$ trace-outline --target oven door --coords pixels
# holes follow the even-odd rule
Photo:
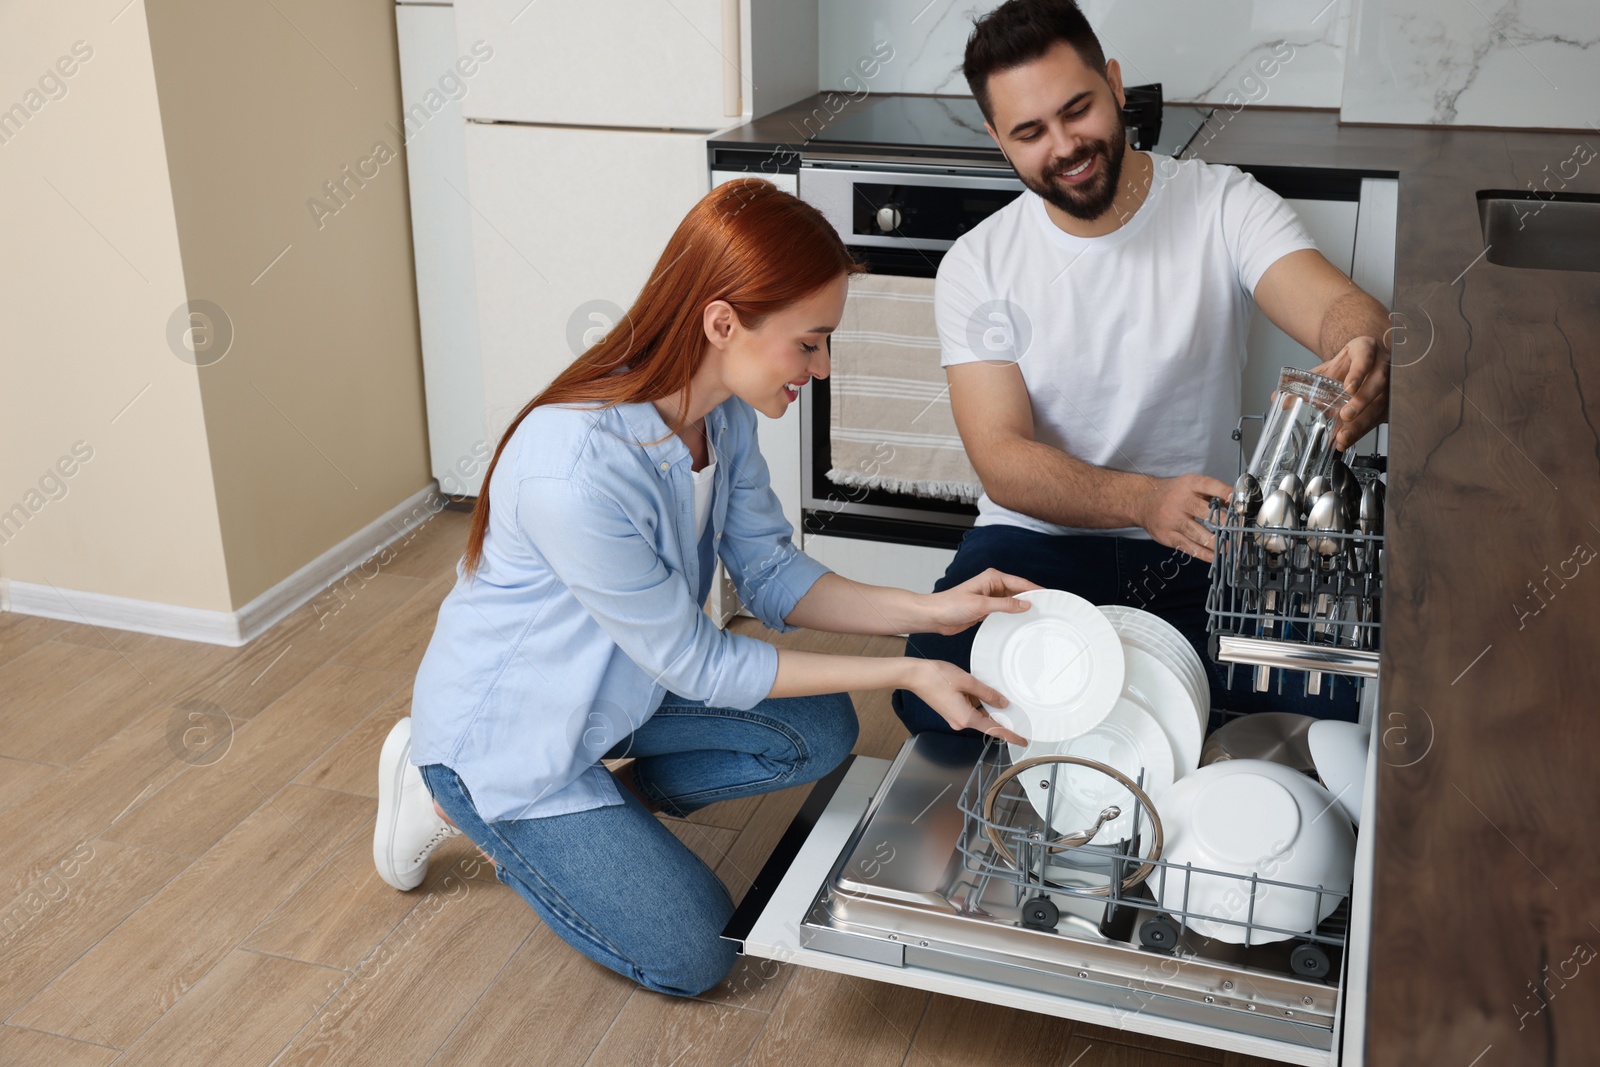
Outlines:
[[[881,289],[884,279],[919,279],[920,284],[900,286],[902,300],[852,299],[848,321],[836,336],[834,378],[814,380],[800,412],[802,530],[811,538],[869,541],[952,550],[976,517],[976,482],[948,415],[948,395],[937,359],[937,338],[931,294],[940,259],[956,239],[1020,194],[1024,186],[1007,171],[934,166],[889,170],[813,162],[801,166],[799,195],[822,212]],[[862,477],[873,456],[862,454],[873,440],[872,453],[895,455],[888,477]],[[848,363],[839,351],[851,344]]]

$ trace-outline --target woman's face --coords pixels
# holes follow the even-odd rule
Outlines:
[[[725,326],[724,343],[720,345],[723,385],[758,411],[772,418],[781,417],[811,377],[827,378],[830,368],[828,337],[840,322],[847,294],[847,275],[841,275],[783,310],[769,315],[757,329],[748,329],[738,322],[736,314]]]

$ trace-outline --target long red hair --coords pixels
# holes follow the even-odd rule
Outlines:
[[[692,377],[704,358],[707,343],[702,322],[705,305],[719,299],[730,303],[744,327],[757,329],[768,316],[806,297],[841,274],[862,273],[832,226],[816,209],[764,180],[751,178],[728,182],[713,189],[693,207],[672,234],[651,275],[623,319],[563,371],[516,415],[502,436],[490,462],[474,508],[465,557],[467,576],[474,576],[481,561],[490,508],[489,484],[502,452],[523,419],[539,405],[584,403],[607,407],[622,403],[648,402],[688,393]],[[626,364],[628,374],[611,373]],[[672,433],[682,430],[682,417]]]

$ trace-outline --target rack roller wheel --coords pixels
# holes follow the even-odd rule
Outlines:
[[[1290,967],[1294,973],[1303,977],[1320,979],[1326,977],[1331,972],[1331,964],[1326,952],[1321,946],[1311,943],[1302,943],[1293,949],[1290,956]]]
[[[1177,943],[1179,932],[1177,926],[1169,919],[1162,917],[1156,917],[1145,920],[1140,926],[1139,935],[1141,945],[1149,949],[1166,952],[1172,952]]]
[[[1059,908],[1046,896],[1040,895],[1025,902],[1022,907],[1021,920],[1023,925],[1032,928],[1053,930],[1059,922]]]

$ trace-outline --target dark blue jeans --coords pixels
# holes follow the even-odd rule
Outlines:
[[[1069,591],[1097,605],[1117,604],[1146,610],[1167,620],[1183,633],[1207,667],[1215,727],[1223,712],[1291,711],[1323,718],[1357,721],[1358,699],[1354,679],[1324,674],[1321,695],[1308,697],[1293,676],[1285,682],[1282,696],[1276,692],[1277,671],[1272,689],[1261,694],[1252,690],[1254,667],[1235,666],[1230,687],[1227,666],[1213,662],[1208,654],[1205,603],[1209,582],[1209,564],[1149,540],[1107,536],[1046,534],[1008,525],[975,526],[966,533],[945,575],[936,583],[934,591],[944,591],[992,567],[1046,587]],[[906,655],[948,661],[968,670],[977,626],[951,636],[927,633],[908,636]],[[898,689],[892,696],[893,709],[912,734],[929,730],[952,732],[950,725],[914,693]],[[960,731],[977,736],[977,730]]]

